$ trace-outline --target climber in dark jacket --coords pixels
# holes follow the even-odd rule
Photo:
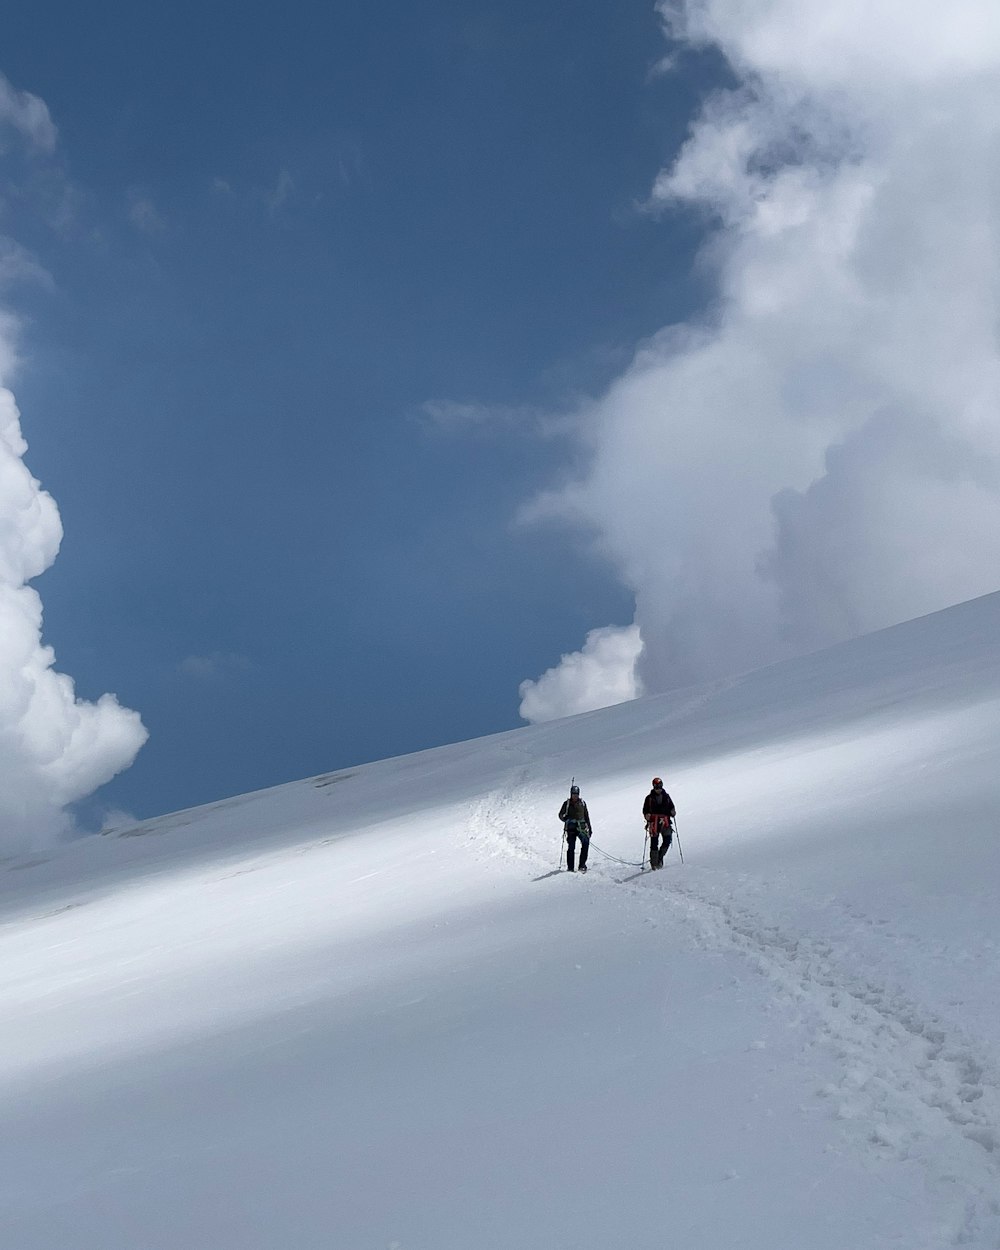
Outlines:
[[[575,869],[576,840],[579,836],[580,842],[579,871],[583,873],[587,872],[587,860],[591,830],[589,813],[586,802],[581,799],[579,786],[571,785],[570,797],[561,805],[558,818],[563,821],[567,845],[567,869],[572,873]]]
[[[644,800],[643,811],[650,843],[649,848],[650,868],[655,869],[662,867],[663,859],[672,842],[672,830],[671,821],[676,813],[675,806],[669,794],[664,790],[662,779],[654,777],[651,791]]]

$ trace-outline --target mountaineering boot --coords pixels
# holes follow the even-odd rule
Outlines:
[[[579,869],[580,873],[586,873],[587,871],[587,866],[585,865],[581,865]]]

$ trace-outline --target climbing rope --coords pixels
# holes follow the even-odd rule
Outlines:
[[[589,845],[591,849],[597,851],[607,859],[622,865],[638,868],[643,868],[645,860],[638,863],[619,858],[608,853],[594,843],[591,838]]]

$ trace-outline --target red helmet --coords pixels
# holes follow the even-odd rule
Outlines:
[[[662,779],[658,777],[653,777],[652,784],[653,788],[662,788],[663,784]]]

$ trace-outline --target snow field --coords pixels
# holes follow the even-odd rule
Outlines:
[[[608,1250],[845,1250],[1000,1247],[1000,1013],[997,1009],[1000,668],[998,595],[818,655],[701,689],[318,777],[171,816],[8,865],[0,920],[5,1124],[0,1171],[0,1244],[21,1250],[229,1250]],[[594,815],[595,845],[616,859],[638,861],[643,845],[640,802],[655,772],[676,797],[686,862],[644,876],[593,849],[587,877],[558,873],[560,829],[555,814],[574,773]]]

